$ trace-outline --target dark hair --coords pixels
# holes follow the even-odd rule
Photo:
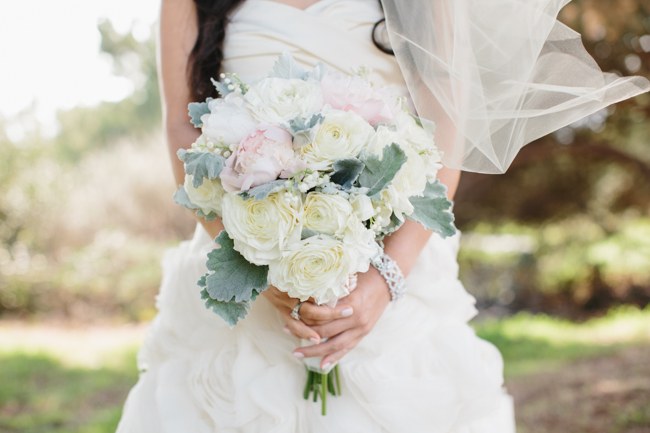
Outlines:
[[[201,101],[209,97],[216,97],[217,93],[210,80],[221,72],[223,57],[223,44],[229,15],[243,0],[194,0],[197,15],[198,31],[197,39],[188,59],[188,84],[190,88],[192,100]],[[387,54],[393,54],[386,40],[385,20],[383,19],[374,24],[371,36],[373,42],[378,49]]]

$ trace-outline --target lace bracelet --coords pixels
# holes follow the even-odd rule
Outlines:
[[[372,266],[376,268],[380,274],[385,280],[388,286],[391,298],[391,301],[395,301],[401,298],[406,292],[406,284],[404,276],[401,270],[396,262],[386,254],[382,252],[382,253],[371,260]]]

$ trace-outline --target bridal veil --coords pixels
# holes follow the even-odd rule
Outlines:
[[[650,90],[650,81],[640,76],[622,77],[612,73],[603,73],[584,47],[579,34],[557,20],[558,12],[571,0],[383,0],[389,39],[403,73],[418,114],[423,118],[436,123],[436,143],[445,153],[444,162],[449,167],[484,173],[504,173],[522,146],[612,104]]]

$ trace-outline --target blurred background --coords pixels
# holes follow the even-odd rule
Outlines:
[[[0,432],[101,433],[114,431],[126,394],[137,379],[134,354],[155,311],[154,302],[161,276],[159,262],[165,249],[190,236],[194,224],[191,216],[171,202],[174,186],[161,130],[155,51],[157,0],[27,1],[0,3],[0,234]],[[461,277],[482,312],[473,323],[479,334],[499,346],[506,360],[506,385],[516,398],[519,432],[650,432],[650,135],[650,94],[615,105],[525,147],[505,176],[464,174],[455,207],[458,226],[462,230]],[[650,0],[575,0],[562,11],[562,20],[583,34],[585,45],[605,71],[650,76]]]

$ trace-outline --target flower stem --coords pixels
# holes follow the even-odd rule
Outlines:
[[[324,417],[325,416],[327,412],[327,401],[328,385],[329,373],[321,373],[321,385],[322,383],[321,390],[322,397],[321,412]]]

